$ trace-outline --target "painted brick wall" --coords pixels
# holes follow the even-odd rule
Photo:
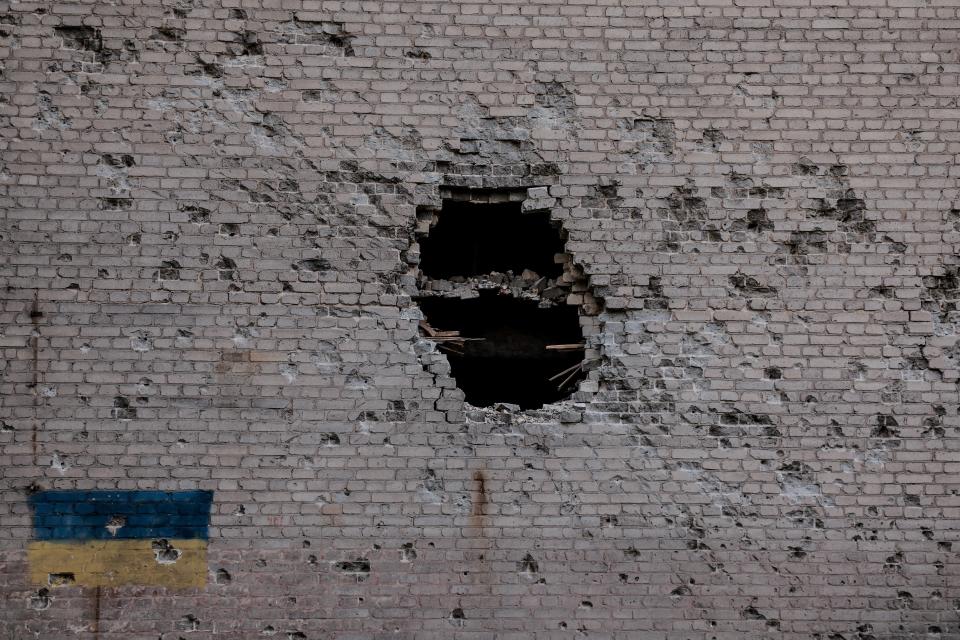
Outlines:
[[[639,0],[441,2],[198,0],[47,2],[0,0],[0,635],[10,639],[395,638],[891,639],[960,637],[960,418],[960,313],[958,153],[960,149],[960,4],[957,0],[682,2]],[[566,234],[566,301],[579,307],[588,373],[569,400],[537,410],[468,407],[450,374],[449,355],[419,333],[419,240],[446,195],[487,194],[520,192],[525,209],[549,210]],[[30,498],[52,490],[213,491],[199,584],[156,585],[153,566],[114,562],[125,584],[82,585],[58,567],[32,564],[27,548],[39,541]],[[139,543],[161,563],[181,562],[169,540]],[[495,287],[527,291],[507,277]]]

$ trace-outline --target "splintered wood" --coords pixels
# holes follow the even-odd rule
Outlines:
[[[430,324],[423,320],[419,321],[419,327],[424,337],[438,343],[438,348],[446,352],[458,355],[464,355],[463,347],[465,342],[470,341],[483,341],[483,338],[470,338],[460,336],[460,331],[443,331],[433,328]]]
[[[582,350],[586,347],[583,343],[573,343],[569,344],[558,344],[546,345],[545,348],[547,350],[560,351],[567,351]]]

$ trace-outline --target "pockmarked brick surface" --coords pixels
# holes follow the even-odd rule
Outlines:
[[[960,397],[960,197],[956,162],[960,146],[960,1],[880,0],[869,2],[566,0],[462,2],[140,0],[51,2],[0,0],[0,633],[4,638],[108,640],[462,638],[820,639],[960,638]],[[451,354],[419,329],[423,296],[475,297],[481,289],[577,308],[585,343],[584,376],[566,400],[537,409],[468,406],[451,373]],[[181,588],[151,585],[119,559],[113,587],[103,554],[95,587],[63,568],[30,563],[27,548],[38,540],[30,497],[50,490],[212,491],[204,576]],[[548,283],[507,273],[438,284],[419,273],[420,242],[448,200],[522,203],[523,211],[548,211],[564,237],[563,276]],[[157,564],[181,562],[172,540],[145,541]]]

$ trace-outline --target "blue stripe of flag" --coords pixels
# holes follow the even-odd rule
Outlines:
[[[208,539],[208,529],[213,491],[108,491],[64,490],[38,492],[30,497],[34,521],[34,534],[36,540],[82,540],[159,538]],[[124,522],[113,534],[106,526],[112,522]]]

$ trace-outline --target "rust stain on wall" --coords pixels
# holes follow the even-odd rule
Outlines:
[[[486,510],[488,499],[486,485],[486,479],[482,470],[477,470],[473,476],[474,487],[473,489],[471,519],[476,519],[483,518],[486,514]],[[478,526],[482,526],[482,521],[474,523]]]

